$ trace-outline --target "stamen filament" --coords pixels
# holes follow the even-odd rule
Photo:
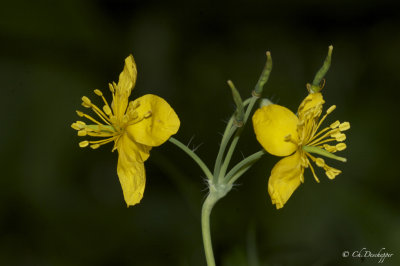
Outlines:
[[[322,117],[317,126],[313,131],[313,135],[312,133],[313,136],[317,131],[321,125],[322,123],[329,114],[327,111],[326,114]],[[329,107],[328,111],[330,109]]]
[[[146,118],[151,117],[149,116],[145,117],[147,116],[145,115],[141,117],[137,117],[136,120],[134,120],[127,124],[126,125],[125,127],[127,127],[131,125],[133,125],[137,123],[138,123]]]
[[[338,141],[334,138],[329,138],[331,139],[327,139],[316,143],[313,142],[312,144],[308,144],[308,146],[320,146],[322,144],[334,141]]]
[[[112,141],[116,138],[118,137],[116,136],[110,138],[94,141],[89,141],[90,144],[98,144],[102,145],[108,143]]]
[[[312,123],[312,125],[307,125],[307,123],[304,124],[307,126],[307,131],[303,137],[304,141],[305,139],[304,143],[308,143],[310,140],[308,139],[314,135],[310,133],[313,132],[314,132],[313,129],[315,126],[315,121],[313,118],[310,123]]]
[[[310,143],[309,141],[307,144],[310,146],[311,146],[318,145],[314,143],[317,143],[325,138],[329,136],[333,133],[338,132],[340,133],[341,132],[337,129],[331,129],[331,130],[327,132],[322,136],[317,139],[312,138]]]
[[[106,124],[111,125],[110,122],[111,122],[106,114],[104,114],[104,112],[95,105],[93,103],[91,107],[92,109]]]
[[[316,175],[315,171],[312,165],[307,158],[308,164],[309,167],[310,165],[310,168],[314,177],[314,179],[315,179],[317,183],[321,183],[320,182],[317,176]],[[310,156],[311,155],[306,152],[306,155]]]
[[[103,94],[100,95],[98,94],[102,99],[105,105],[108,106],[109,109],[112,110],[109,105]],[[111,110],[111,114],[112,116],[112,112]]]
[[[289,134],[284,137],[284,141],[293,143],[294,144],[297,146],[299,144],[292,138],[291,134]]]
[[[101,125],[103,124],[97,121],[97,120],[86,114],[82,112],[78,111],[77,110],[77,114],[82,117],[84,117],[99,125]]]
[[[309,140],[312,141],[314,140],[323,133],[327,131],[327,130],[331,130],[331,128],[329,127],[327,127],[321,130],[315,135],[313,135],[313,137]],[[314,134],[316,131],[317,130],[314,130]]]

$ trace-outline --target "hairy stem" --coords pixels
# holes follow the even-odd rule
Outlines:
[[[198,155],[180,141],[172,137],[169,140],[170,142],[174,144],[180,148],[187,154],[197,163],[209,180],[212,180],[213,175],[212,174],[208,168]]]
[[[207,266],[215,266],[215,261],[213,252],[211,236],[210,227],[210,217],[212,209],[215,204],[218,200],[220,198],[216,197],[213,193],[210,193],[203,204],[202,210],[201,223],[203,239],[204,249],[206,258]]]

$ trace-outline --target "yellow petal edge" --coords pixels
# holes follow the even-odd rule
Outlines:
[[[303,180],[302,178],[304,169],[301,165],[301,159],[300,152],[298,151],[290,156],[284,158],[279,161],[272,169],[268,184],[268,191],[271,198],[273,204],[275,204],[277,209],[282,208],[287,201]]]
[[[298,136],[297,129],[298,119],[295,114],[285,107],[275,104],[271,104],[258,109],[253,116],[253,125],[256,136],[257,139],[264,149],[271,154],[278,156],[286,156],[292,154],[297,149],[297,145],[291,142],[285,141],[286,136],[290,135],[293,140],[298,141]]]
[[[133,104],[134,106],[137,102],[139,105],[136,110],[139,116],[144,116],[150,112],[150,116],[138,123],[127,127],[127,131],[132,138],[137,142],[152,147],[161,145],[177,132],[180,126],[180,121],[177,115],[170,105],[162,98],[151,94],[147,94],[135,100]]]

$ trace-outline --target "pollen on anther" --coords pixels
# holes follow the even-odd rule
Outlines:
[[[346,145],[345,143],[339,143],[336,145],[336,149],[339,151],[345,150],[347,146]]]
[[[72,123],[71,125],[71,129],[72,128],[76,130],[80,130],[80,129],[76,123]]]
[[[110,82],[109,84],[109,88],[112,93],[114,93],[115,90],[112,84]]]
[[[348,122],[343,122],[343,123],[339,125],[340,132],[341,131],[345,131],[349,129],[350,129],[350,123]]]
[[[325,172],[329,179],[333,179],[338,175],[342,172],[341,171],[337,169],[331,167],[327,167],[327,171]]]
[[[340,124],[340,121],[336,120],[338,121],[336,121],[330,125],[330,128],[333,129],[337,128]]]
[[[106,115],[111,115],[112,112],[109,106],[108,105],[104,105],[103,107],[103,111],[104,111]]]
[[[86,108],[91,108],[92,105],[91,104],[89,105],[84,102],[82,102],[82,106]]]
[[[77,134],[79,135],[77,136],[86,136],[87,135],[87,131],[85,130],[79,130]]]
[[[83,103],[85,103],[85,104],[90,106],[91,104],[91,102],[89,98],[85,96],[83,96],[82,99]]]
[[[76,130],[80,130],[86,128],[86,124],[85,123],[81,121],[78,121],[74,123],[71,125],[72,128]]]
[[[331,152],[336,152],[337,150],[335,146],[332,146],[328,144],[324,144],[323,147],[326,151]]]
[[[84,113],[78,110],[76,112],[78,116],[83,117],[84,115]]]
[[[330,106],[326,112],[328,114],[329,114],[335,110],[336,109],[336,105],[332,105],[331,108]]]
[[[321,158],[316,158],[316,161],[315,162],[317,166],[322,167],[326,164],[325,163],[323,159]]]
[[[330,136],[334,138],[335,138],[339,135],[341,134],[339,129],[336,128],[336,129],[331,130],[330,132]]]
[[[337,176],[331,171],[327,171],[325,172],[328,178],[331,179],[333,179]]]
[[[100,147],[100,145],[98,144],[94,144],[89,146],[91,147],[89,148],[96,149]]]
[[[95,89],[94,92],[96,95],[101,96],[103,95],[101,91],[97,89]]]
[[[337,135],[336,134],[335,139],[340,142],[345,140],[346,139],[346,135],[342,133]]]
[[[82,141],[79,143],[79,147],[83,148],[88,146],[89,145],[89,141]]]

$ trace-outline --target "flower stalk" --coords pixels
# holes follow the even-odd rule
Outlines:
[[[208,183],[209,193],[202,207],[202,215],[201,222],[204,248],[207,264],[209,266],[215,266],[215,262],[212,245],[210,226],[210,216],[214,205],[230,191],[234,182],[241,176],[257,161],[266,153],[262,150],[247,157],[237,164],[227,173],[228,168],[241,134],[256,103],[260,98],[263,88],[269,77],[272,67],[272,61],[270,52],[266,52],[267,60],[265,66],[253,92],[251,97],[243,101],[238,91],[231,80],[228,81],[236,107],[235,111],[228,122],[223,134],[220,146],[215,163],[213,173],[211,173],[209,169],[199,157],[190,149],[179,141],[174,138],[170,138],[170,142],[176,145],[189,155],[199,166],[208,178]],[[228,152],[226,150],[230,142]]]

